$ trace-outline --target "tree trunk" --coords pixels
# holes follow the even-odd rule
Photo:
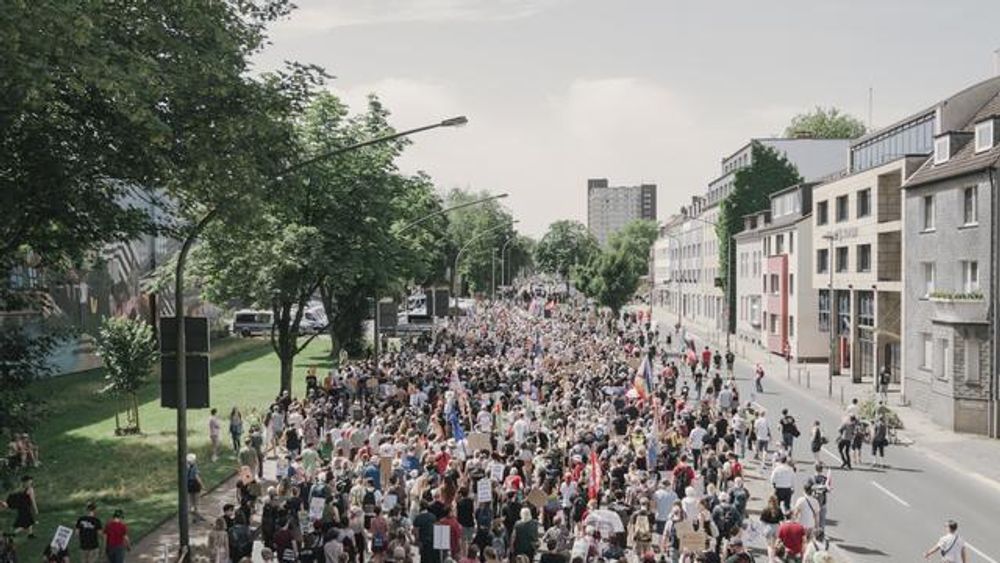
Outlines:
[[[341,346],[337,336],[337,332],[336,325],[334,321],[337,315],[336,307],[332,291],[322,284],[319,289],[321,300],[328,323],[327,328],[331,343],[330,358],[336,358],[339,354]]]

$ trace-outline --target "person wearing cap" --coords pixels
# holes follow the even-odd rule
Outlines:
[[[949,520],[945,523],[946,533],[934,545],[924,553],[925,560],[935,554],[939,554],[942,562],[953,563],[967,563],[967,552],[965,542],[958,533],[958,523],[953,520]]]
[[[124,521],[124,514],[122,510],[116,509],[113,513],[111,520],[105,525],[103,531],[105,539],[105,550],[107,557],[109,563],[125,563],[125,554],[131,547],[130,539],[128,535],[128,528]]]
[[[725,563],[754,563],[755,559],[745,548],[742,539],[737,537],[729,541],[728,548],[729,556],[725,559]]]
[[[86,513],[77,519],[75,526],[79,539],[80,558],[82,563],[96,563],[99,557],[100,549],[100,533],[103,528],[102,522],[96,515],[97,505],[93,502],[86,504]]]

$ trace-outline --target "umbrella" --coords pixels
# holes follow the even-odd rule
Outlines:
[[[619,514],[611,510],[603,509],[591,511],[585,521],[585,525],[592,526],[599,531],[604,538],[614,534],[624,532],[625,529]]]

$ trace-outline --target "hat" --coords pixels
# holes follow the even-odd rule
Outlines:
[[[197,458],[195,453],[188,453],[186,457],[187,463],[195,463]]]

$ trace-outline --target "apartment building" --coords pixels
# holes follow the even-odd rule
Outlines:
[[[953,430],[998,436],[997,409],[997,320],[996,316],[997,246],[997,168],[1000,157],[1000,94],[995,80],[973,87],[969,104],[981,100],[985,93],[994,93],[966,123],[953,129],[943,123],[934,136],[933,156],[903,184],[903,255],[907,267],[903,295],[903,318],[909,340],[903,354],[904,394],[913,406],[930,414],[934,421]]]
[[[768,209],[744,217],[743,231],[734,236],[736,259],[736,279],[735,283],[736,299],[736,314],[735,337],[738,349],[743,350],[747,347],[764,348],[762,325],[763,313],[762,302],[763,249],[761,231],[770,224],[772,212]]]
[[[588,206],[588,228],[602,246],[606,243],[611,234],[619,230],[632,221],[639,219],[656,220],[657,216],[656,201],[656,184],[645,184],[634,186],[610,186],[607,179],[589,179],[587,184],[588,192],[587,200]]]
[[[739,170],[753,164],[753,146],[757,144],[769,147],[783,154],[795,166],[806,181],[812,181],[844,168],[849,140],[758,138],[749,141],[734,152],[722,159],[719,176],[710,182],[704,196],[693,196],[690,204],[681,208],[681,215],[686,219],[677,223],[667,234],[679,240],[674,256],[680,281],[679,298],[672,302],[670,312],[677,313],[696,332],[720,341],[724,340],[728,329],[728,309],[723,291],[724,283],[719,277],[719,246],[715,226],[719,218],[719,204],[732,192],[736,175]]]

